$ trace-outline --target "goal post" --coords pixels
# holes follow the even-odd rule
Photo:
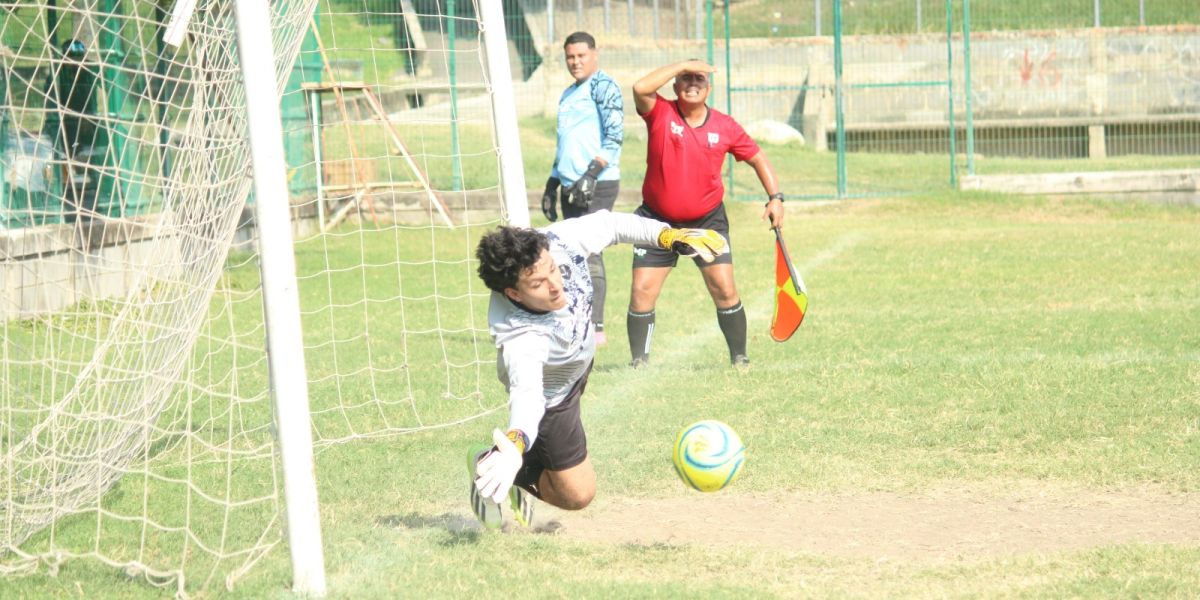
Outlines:
[[[270,13],[267,4],[259,0],[236,0],[238,54],[245,85],[248,130],[255,196],[255,210],[266,329],[271,403],[283,473],[288,543],[293,574],[293,591],[308,596],[323,597],[326,589],[323,550],[316,485],[308,391],[289,202],[279,95],[276,89]]]
[[[491,99],[496,126],[501,173],[501,181],[508,222],[512,226],[528,227],[530,223],[524,168],[517,126],[517,115],[512,87],[512,79],[508,58],[508,43],[501,0],[480,0],[482,13],[482,24],[485,42],[488,74],[491,85]]]

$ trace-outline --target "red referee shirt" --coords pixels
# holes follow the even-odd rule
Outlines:
[[[656,93],[656,104],[647,114],[641,115],[648,127],[647,170],[642,189],[644,203],[655,213],[672,222],[694,221],[712,211],[722,202],[724,190],[721,171],[726,153],[730,153],[740,162],[754,157],[761,150],[734,119],[709,107],[706,122],[695,128],[688,126],[675,101],[670,101]]]

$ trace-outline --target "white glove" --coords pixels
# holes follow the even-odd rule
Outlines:
[[[490,452],[477,464],[475,485],[483,496],[489,497],[497,503],[501,502],[507,495],[523,462],[522,455],[513,442],[499,429],[495,429],[493,433],[494,449]]]

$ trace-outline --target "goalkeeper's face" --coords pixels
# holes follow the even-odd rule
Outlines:
[[[577,83],[581,83],[593,75],[598,69],[598,51],[594,48],[590,48],[586,42],[580,42],[565,46],[564,50],[565,60],[568,70]]]
[[[534,311],[548,312],[560,309],[566,306],[567,301],[563,288],[562,274],[548,250],[543,250],[535,264],[521,273],[518,279],[516,288],[508,288],[504,291],[510,299]]]

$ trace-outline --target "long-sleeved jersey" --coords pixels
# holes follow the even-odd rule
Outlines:
[[[623,101],[620,89],[612,78],[602,71],[598,71],[582,83],[573,84],[564,91],[559,101],[557,123],[557,151],[551,176],[559,179],[563,187],[569,187],[585,173],[590,162],[598,155],[608,163],[597,179],[601,181],[619,180],[619,163],[623,139],[624,116]]]
[[[542,229],[549,239],[549,253],[562,275],[566,305],[559,310],[540,314],[528,311],[514,303],[502,293],[492,291],[489,308],[489,328],[498,350],[497,365],[499,380],[508,388],[510,409],[509,429],[521,429],[533,444],[545,410],[562,402],[586,371],[595,355],[594,328],[591,319],[593,289],[586,258],[616,243],[655,244],[666,223],[629,214],[621,214],[603,210],[577,218],[563,220]]]

